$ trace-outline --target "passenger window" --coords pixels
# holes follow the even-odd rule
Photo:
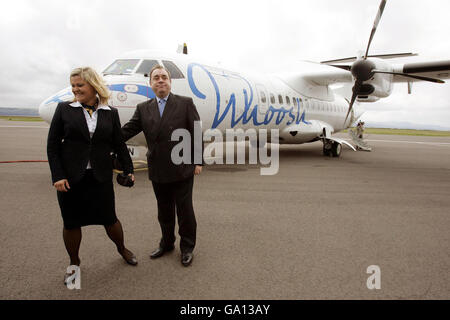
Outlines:
[[[266,103],[267,100],[266,97],[265,93],[262,91],[260,91],[260,95],[261,103]]]
[[[141,74],[145,74],[149,75],[150,71],[153,67],[154,65],[158,64],[158,61],[156,60],[143,60],[136,73]]]
[[[279,95],[278,98],[279,104],[283,104],[283,99],[281,95]]]
[[[171,61],[168,61],[164,60],[162,61],[165,67],[169,70],[171,77],[171,79],[183,79],[184,77],[184,76],[177,66]]]
[[[286,104],[289,105],[290,105],[290,100],[288,96],[284,97],[286,98]]]
[[[275,98],[273,94],[270,94],[270,102],[273,104],[275,104]]]

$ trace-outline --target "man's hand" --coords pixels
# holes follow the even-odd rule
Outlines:
[[[54,187],[58,190],[57,191],[63,192],[67,192],[70,187],[70,186],[67,179],[63,179],[54,183]]]
[[[202,171],[202,166],[196,165],[195,168],[194,174],[197,175],[199,175]]]

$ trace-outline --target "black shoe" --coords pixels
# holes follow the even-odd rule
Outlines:
[[[188,252],[186,253],[182,253],[182,256],[181,261],[182,265],[186,267],[190,265],[192,262],[193,258],[193,254],[192,252]]]
[[[124,249],[128,252],[127,253],[126,255],[125,252],[119,252],[122,256],[122,257],[126,262],[126,263],[130,265],[135,266],[138,264],[136,256],[130,251],[128,249]]]
[[[150,258],[153,259],[154,259],[158,258],[162,256],[167,252],[169,252],[175,249],[173,248],[175,247],[165,248],[160,247],[154,251],[150,254]]]

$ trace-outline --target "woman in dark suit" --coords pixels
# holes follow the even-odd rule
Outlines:
[[[47,151],[53,184],[57,191],[57,196],[64,224],[63,237],[66,249],[70,257],[70,264],[76,268],[80,265],[79,250],[82,235],[80,227],[90,225],[103,225],[109,238],[115,243],[118,251],[127,263],[133,265],[138,264],[135,255],[125,247],[122,226],[115,213],[115,203],[112,176],[113,170],[110,154],[113,150],[117,154],[126,174],[134,181],[133,165],[121,132],[120,122],[117,109],[106,105],[110,94],[103,80],[91,67],[73,69],[71,73],[70,80],[74,97],[73,102],[63,102],[58,104],[51,123],[48,136]]]

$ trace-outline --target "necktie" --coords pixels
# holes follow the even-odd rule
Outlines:
[[[163,112],[165,107],[166,101],[165,99],[160,99],[159,102],[159,108],[160,116],[162,117]]]
[[[86,104],[82,104],[82,105],[92,118],[92,115],[95,110],[95,104],[94,106],[90,106]]]

